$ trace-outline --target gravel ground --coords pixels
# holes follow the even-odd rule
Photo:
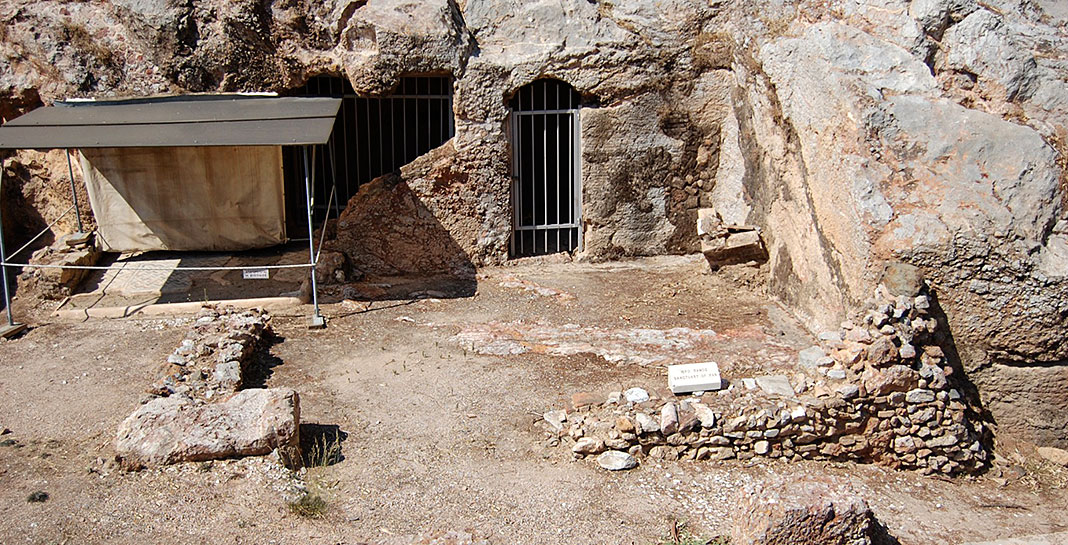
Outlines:
[[[563,406],[572,393],[610,391],[632,386],[663,389],[663,368],[604,355],[635,352],[724,360],[739,373],[782,364],[780,354],[805,347],[812,341],[785,312],[736,280],[746,275],[729,271],[713,275],[695,258],[661,258],[614,264],[535,264],[483,270],[474,297],[337,303],[324,307],[331,324],[323,331],[308,331],[301,316],[274,316],[278,342],[269,348],[267,386],[293,386],[302,396],[303,422],[320,425],[306,430],[339,438],[343,459],[294,476],[268,457],[181,465],[135,473],[120,473],[111,462],[111,442],[119,422],[136,407],[140,394],[187,330],[188,318],[40,324],[18,339],[0,342],[0,426],[11,429],[0,449],[0,540],[5,543],[358,543],[463,528],[494,543],[653,544],[665,536],[676,519],[704,537],[727,533],[730,498],[742,485],[773,473],[805,477],[828,472],[852,481],[894,535],[906,544],[954,543],[1068,530],[1063,472],[1002,448],[999,465],[984,476],[949,481],[866,465],[764,461],[646,463],[626,473],[605,473],[591,460],[573,460],[565,443],[554,447],[539,419],[544,411]],[[513,341],[536,323],[540,337],[520,343],[527,351],[497,355],[482,353],[458,334],[492,324],[513,324]],[[630,332],[673,329],[714,330],[723,342],[656,348]],[[551,331],[574,326],[607,333],[590,351],[554,348]],[[326,500],[320,518],[299,517],[287,503],[308,490]],[[37,490],[49,494],[45,502],[26,501]]]

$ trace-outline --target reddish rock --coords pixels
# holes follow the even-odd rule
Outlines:
[[[789,545],[808,544],[831,545],[888,545],[896,542],[876,519],[866,502],[847,484],[827,476],[820,476],[791,481],[776,476],[765,482],[748,485],[740,491],[730,513],[732,525],[731,536],[733,545]]]
[[[881,396],[896,392],[904,392],[914,389],[920,377],[918,373],[910,368],[902,365],[895,365],[884,369],[867,368],[862,375],[863,384],[869,395]]]
[[[601,403],[604,399],[588,392],[578,392],[571,395],[571,399],[572,407],[576,409],[597,405]]]

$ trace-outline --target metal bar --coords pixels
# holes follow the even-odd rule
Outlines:
[[[78,231],[80,233],[84,232],[83,222],[82,221],[75,184],[73,176],[73,171],[71,163],[70,150],[65,149],[70,181],[73,205],[76,212]]]
[[[54,226],[73,209],[76,207],[72,205],[30,240],[17,250],[6,257],[10,258],[13,257],[26,249],[42,236],[49,232],[50,229]]]
[[[308,263],[281,265],[260,265],[203,267],[191,266],[159,267],[132,267],[132,262],[127,262],[118,267],[107,266],[52,265],[11,262],[4,260],[0,262],[0,266],[18,267],[36,269],[59,269],[82,270],[102,270],[106,271],[113,270],[154,271],[233,271],[251,269],[289,269],[314,267],[315,263]],[[303,241],[308,239],[289,239],[293,241]]]
[[[568,168],[567,172],[568,176],[568,182],[567,186],[568,192],[568,223],[574,223],[574,212],[573,208],[574,204],[573,185],[572,166],[573,158],[572,154],[573,144],[573,118],[571,114],[566,116],[568,128],[567,133]],[[568,251],[574,251],[573,241],[571,239],[571,232],[569,229],[568,234]]]
[[[350,186],[350,168],[347,139],[347,134],[348,118],[346,105],[350,100],[343,98],[340,107],[340,112],[342,123],[341,145],[343,152],[343,156],[345,159],[344,177],[345,189],[345,194],[347,197],[352,195],[352,190]],[[342,94],[344,94],[344,82],[342,85]],[[336,186],[336,177],[335,179],[335,188]]]
[[[575,111],[574,109],[555,109],[553,110],[520,111],[515,113],[522,116],[544,115],[551,114],[566,114]]]
[[[366,106],[366,113],[367,145],[367,163],[368,173],[366,182],[374,178],[372,171],[372,167],[373,161],[372,157],[370,139],[371,141],[370,114],[370,105],[371,99],[363,99]]]
[[[582,220],[582,187],[581,164],[581,108],[574,110],[573,117],[572,139],[573,143],[572,162],[572,185],[574,193],[575,203],[573,209],[574,216],[573,221],[576,225],[577,251],[582,252],[584,244],[583,230],[581,226]]]
[[[512,254],[515,255],[518,250],[516,243],[516,228],[519,224],[519,209],[522,205],[519,194],[519,144],[516,129],[516,124],[519,120],[514,114],[512,117],[512,132],[512,241]]]
[[[396,100],[391,98],[390,100],[391,112],[390,118],[391,136],[390,142],[391,146],[391,171],[396,169],[404,163],[399,163],[396,157],[396,127],[395,118]]]
[[[406,117],[407,119],[408,102],[406,97],[402,97],[402,122],[403,126],[402,135],[402,140],[404,149],[403,154],[402,164],[407,164],[409,160],[408,145],[407,124]]]
[[[355,157],[356,169],[357,187],[363,183],[359,153],[360,149],[360,135],[359,112],[359,104],[358,100],[354,99],[352,112],[353,118],[353,125],[355,129],[354,134],[353,154]]]
[[[384,129],[382,121],[382,109],[383,99],[379,98],[376,101],[378,117],[379,145],[379,175],[385,174],[384,153],[384,148],[383,144],[384,138]]]
[[[543,220],[546,225],[549,221],[548,214],[548,194],[547,190],[548,186],[547,155],[548,144],[547,143],[548,129],[547,125],[548,117],[547,115],[543,117],[543,129],[542,133],[543,139],[542,157],[543,169]],[[543,80],[542,88],[543,96],[543,110],[547,109],[547,80]],[[544,231],[543,242],[543,251],[547,252],[548,248],[548,231]]]
[[[518,228],[518,230],[531,231],[548,230],[555,229],[570,228],[577,227],[577,224],[569,223],[563,223],[561,224],[551,224],[532,226],[523,226]]]
[[[315,275],[315,249],[312,216],[311,187],[311,178],[309,170],[309,166],[307,146],[302,146],[303,160],[305,171],[305,188],[307,211],[307,221],[309,237],[309,241],[310,277],[312,292],[314,312],[313,319],[317,320],[321,319],[318,303],[317,292],[317,287]]]
[[[455,134],[453,103],[453,82],[451,78],[447,78],[446,82],[448,86],[447,101],[447,105],[448,109],[447,113],[448,125],[448,138],[452,138]]]
[[[4,263],[0,268],[2,272],[3,292],[5,308],[8,322],[8,326],[14,326],[13,316],[9,291],[8,278],[2,224],[2,215],[0,215],[0,262]],[[0,168],[0,195],[2,195],[3,168]],[[1,210],[3,205],[0,205]]]
[[[451,98],[451,95],[445,94],[436,95],[428,94],[390,94],[390,98],[415,99],[446,99]],[[361,96],[357,94],[345,94],[342,98],[358,98]]]
[[[561,116],[557,114],[552,114],[556,120],[556,135],[555,150],[556,164],[554,172],[556,191],[556,202],[554,202],[554,212],[558,223],[560,223],[561,186],[560,165],[561,161],[560,154],[560,141],[562,130]],[[556,104],[558,108],[560,107],[561,93],[563,86],[557,84],[557,96]],[[560,231],[557,229],[556,251],[560,252]]]
[[[329,218],[330,203],[333,202],[335,217],[340,217],[339,204],[340,197],[335,200],[335,194],[337,193],[336,172],[336,166],[335,149],[333,145],[335,135],[332,133],[330,138],[331,144],[329,148],[329,155],[331,171],[331,179],[332,185],[330,201],[327,204],[327,216],[324,220],[323,234],[326,232],[325,226],[326,222]],[[320,242],[320,251],[322,246]]]

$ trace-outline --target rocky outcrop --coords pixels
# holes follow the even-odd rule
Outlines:
[[[848,484],[833,478],[823,477],[789,481],[779,478],[747,486],[740,490],[731,508],[731,543],[739,545],[790,545],[804,543],[834,545],[888,545],[897,543],[875,517],[867,502]]]
[[[239,392],[223,402],[211,404],[180,395],[157,398],[140,407],[121,424],[115,442],[116,458],[125,469],[137,469],[189,461],[198,461],[267,454],[278,448],[283,458],[299,459],[299,398],[295,390],[283,389],[250,389]]]

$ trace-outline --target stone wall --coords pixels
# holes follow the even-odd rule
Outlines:
[[[636,458],[709,460],[748,459],[758,456],[796,460],[806,459],[849,460],[933,473],[955,474],[978,471],[988,464],[990,443],[973,396],[974,388],[946,359],[937,334],[941,326],[931,314],[931,301],[913,274],[912,283],[899,281],[907,272],[896,271],[869,299],[864,311],[836,330],[820,333],[821,344],[801,351],[795,376],[728,377],[732,385],[724,390],[687,396],[651,395],[640,389],[611,393],[606,401],[584,393],[574,395],[569,409],[551,411],[544,416],[549,432],[572,440],[571,449],[578,458],[614,450]]]

